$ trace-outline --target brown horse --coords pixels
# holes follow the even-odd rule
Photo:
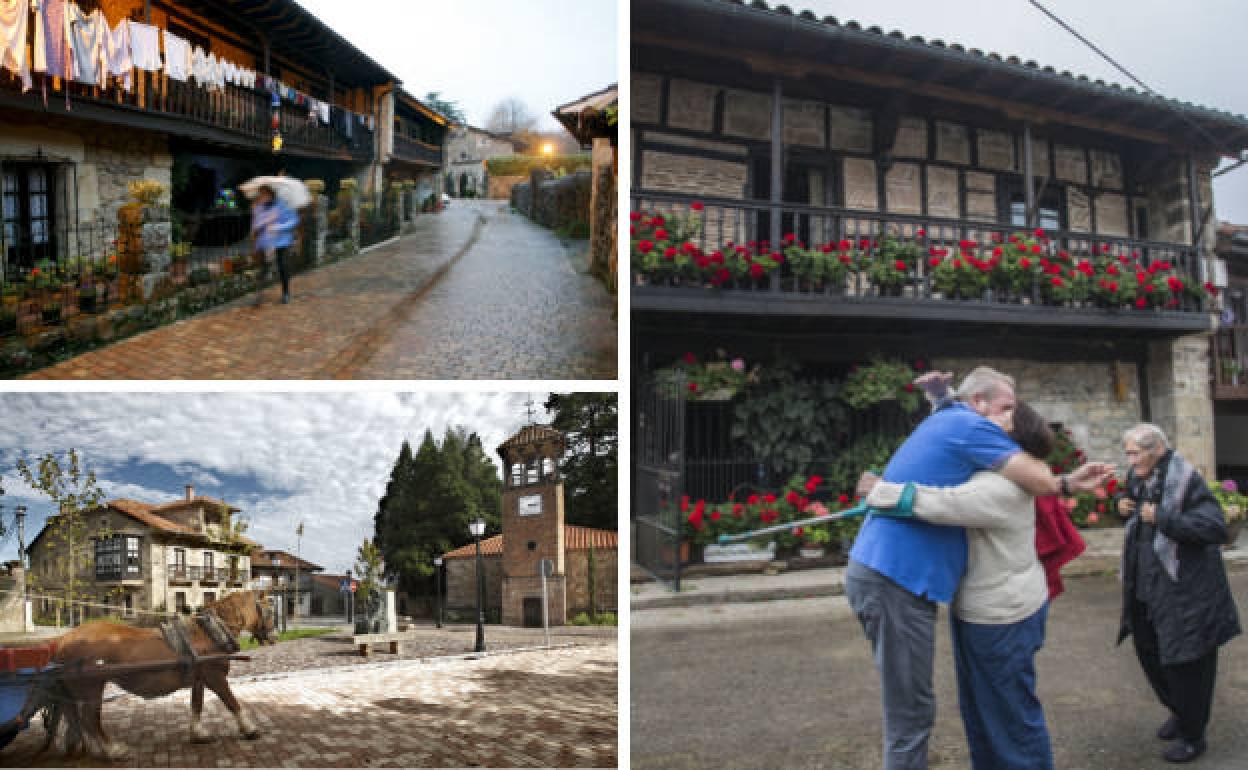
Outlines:
[[[67,722],[67,748],[72,751],[80,737],[89,753],[115,760],[127,754],[126,746],[109,741],[101,724],[103,689],[109,681],[144,699],[159,697],[187,687],[192,688],[191,740],[204,743],[213,739],[200,726],[204,688],[211,689],[236,718],[242,737],[253,740],[259,732],[232,693],[228,684],[229,660],[221,659],[195,663],[185,649],[180,655],[170,644],[161,630],[134,627],[112,622],[86,624],[60,637],[53,661],[63,666],[59,690],[61,708],[52,708],[44,719],[48,734],[43,749],[47,748],[55,738],[61,718]],[[264,602],[260,591],[245,591],[231,594],[206,606],[196,619],[185,623],[183,637],[196,657],[238,652],[238,635],[246,629],[261,643],[275,643],[273,612]]]

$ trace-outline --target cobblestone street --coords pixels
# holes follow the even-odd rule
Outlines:
[[[419,218],[416,232],[372,251],[292,278],[292,304],[281,305],[277,288],[267,289],[262,306],[248,297],[214,311],[116,343],[29,375],[33,379],[538,379],[613,379],[616,375],[616,328],[613,298],[585,270],[584,262],[549,231],[511,213],[505,201],[455,201],[444,213]]]
[[[377,655],[369,665],[251,676],[231,674],[232,689],[260,728],[260,738],[250,742],[239,737],[234,719],[212,693],[205,696],[203,725],[217,742],[197,745],[189,741],[189,690],[149,701],[126,694],[105,703],[102,723],[110,736],[130,746],[130,755],[112,766],[97,759],[64,756],[58,749],[35,755],[45,735],[39,720],[0,754],[0,765],[21,767],[99,766],[174,767],[501,767],[614,767],[617,763],[618,652],[614,636],[583,637],[580,644],[552,649],[491,653],[485,659],[443,658],[392,661],[394,656]]]

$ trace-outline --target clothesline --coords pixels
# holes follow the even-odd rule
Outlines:
[[[256,90],[257,85],[281,99],[308,109],[309,119],[328,125],[335,120],[331,110],[356,116],[349,121],[375,129],[374,116],[357,114],[301,92],[276,79],[207,52],[165,29],[125,19],[111,29],[101,9],[86,15],[72,0],[0,0],[0,66],[20,77],[23,93],[32,89],[32,72],[80,83],[107,88],[109,78],[116,78],[125,92],[131,92],[133,71],[161,72],[178,83],[192,80],[200,87],[217,90],[228,84]],[[28,56],[26,43],[32,13],[34,21],[33,61]]]

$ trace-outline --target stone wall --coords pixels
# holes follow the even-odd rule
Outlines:
[[[446,559],[447,608],[462,610],[476,607],[476,561],[475,556],[468,558]],[[495,555],[482,557],[485,573],[485,605],[488,610],[496,612],[501,608],[503,573],[501,556]]]
[[[502,624],[520,627],[525,625],[524,605],[526,600],[542,600],[542,578],[531,576],[510,576],[503,579]],[[547,609],[550,626],[563,626],[569,617],[568,588],[566,577],[561,575],[555,575],[546,580]]]
[[[509,176],[490,176],[488,179],[488,197],[491,199],[502,200],[506,200],[510,199],[512,190],[515,185],[525,182],[528,177],[517,175]]]
[[[1121,464],[1121,436],[1123,431],[1140,421],[1142,413],[1137,366],[1132,362],[1121,361],[1048,363],[1017,359],[982,359],[948,358],[936,356],[930,361],[933,369],[952,371],[958,380],[977,365],[990,366],[1015,378],[1018,397],[1026,401],[1051,423],[1058,423],[1072,432],[1076,444],[1092,458]]]
[[[589,171],[581,171],[556,179],[548,177],[536,183],[536,196],[534,196],[534,182],[542,172],[535,172],[528,182],[516,185],[512,188],[511,207],[527,215],[539,224],[554,229],[578,223],[589,224],[592,175]]]
[[[594,553],[595,565],[595,577],[596,609],[600,612],[618,612],[618,550],[595,549]],[[568,552],[566,562],[567,588],[567,605],[569,618],[589,609],[588,549]]]
[[[1216,478],[1216,462],[1213,405],[1210,395],[1209,372],[1210,339],[1208,335],[1198,334],[1179,338],[1172,341],[1161,340],[1151,344],[1149,350],[1149,386],[1152,421],[1165,431],[1173,447],[1190,461],[1208,481]]]
[[[15,567],[6,573],[0,572],[0,633],[19,633],[25,631],[25,570],[20,567]]]

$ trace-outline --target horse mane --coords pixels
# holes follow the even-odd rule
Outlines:
[[[220,617],[222,621],[236,633],[242,630],[250,630],[259,618],[255,607],[257,591],[253,590],[232,593],[205,605],[204,609],[213,611]]]

